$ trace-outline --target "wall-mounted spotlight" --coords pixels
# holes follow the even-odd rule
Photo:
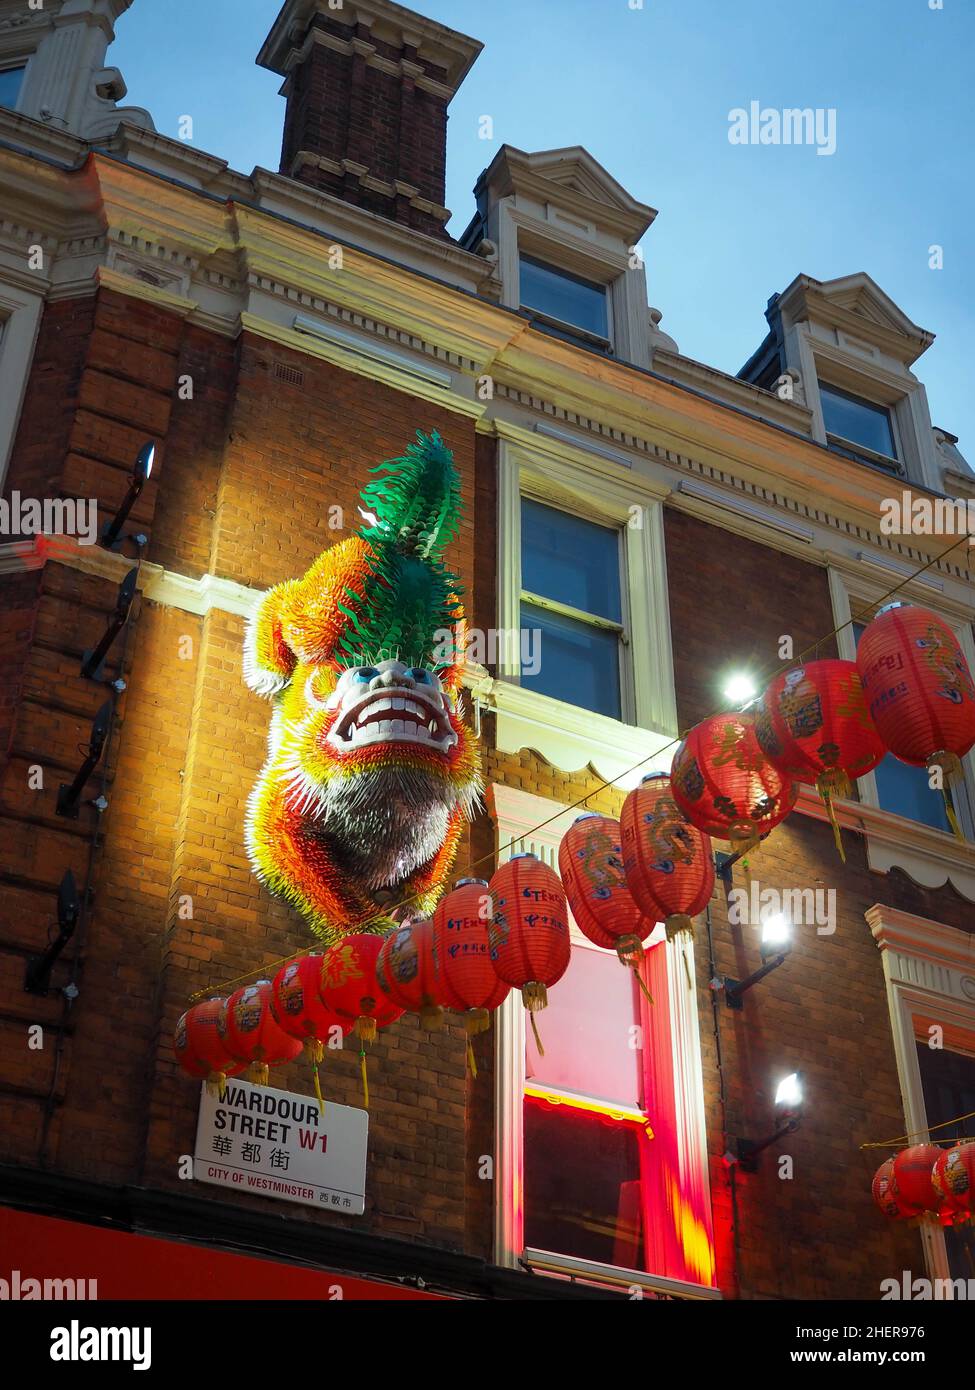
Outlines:
[[[741,981],[726,976],[723,981],[725,999],[728,1007],[739,1010],[743,1007],[742,995],[784,962],[792,947],[792,925],[783,914],[776,914],[763,920],[760,948],[763,964],[760,968]]]
[[[63,949],[74,933],[80,914],[80,905],[73,873],[68,869],[59,885],[57,907],[58,935],[40,956],[28,958],[23,989],[29,993],[43,996],[48,994],[52,969]]]
[[[110,731],[113,712],[113,703],[109,700],[101,706],[92,725],[87,754],[81,767],[73,780],[70,784],[61,784],[58,794],[56,810],[58,815],[72,819],[78,819],[81,793],[87,780],[98,764]]]
[[[106,549],[113,549],[125,539],[133,539],[140,543],[144,543],[144,538],[134,537],[120,537],[120,533],[135,503],[141,494],[151,474],[155,456],[156,446],[154,441],[147,441],[138,454],[133,469],[129,488],[113,520],[104,527],[100,542]]]
[[[751,676],[743,672],[738,672],[730,676],[726,682],[723,691],[725,699],[736,709],[741,710],[748,706],[758,695],[758,691]]]
[[[81,667],[81,675],[96,682],[104,683],[103,678],[104,659],[113,642],[126,624],[135,595],[138,576],[138,568],[134,566],[128,573],[119,588],[114,609],[105,632],[95,648],[85,651]]]
[[[774,1102],[774,1120],[776,1127],[773,1133],[761,1141],[742,1139],[737,1140],[737,1165],[747,1172],[755,1172],[757,1165],[757,1158],[760,1153],[785,1135],[796,1131],[800,1126],[804,1099],[801,1073],[795,1072],[783,1078],[778,1084]]]

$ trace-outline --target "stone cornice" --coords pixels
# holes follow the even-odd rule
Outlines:
[[[258,64],[284,76],[293,64],[294,34],[304,31],[318,12],[348,27],[352,36],[356,23],[368,27],[377,39],[398,46],[409,45],[415,48],[420,57],[447,71],[447,96],[454,94],[483,48],[482,42],[387,0],[357,0],[338,9],[330,8],[318,0],[286,0],[257,56]]]
[[[966,933],[932,920],[883,904],[875,904],[866,911],[865,916],[880,950],[893,949],[908,955],[921,955],[951,969],[961,970],[969,975],[975,975],[975,933]],[[975,987],[970,998],[975,1002]],[[970,983],[975,986],[975,978]]]
[[[975,903],[975,843],[959,840],[950,834],[858,801],[834,799],[833,804],[838,824],[844,829],[861,832],[866,838],[869,866],[874,872],[885,873],[896,866],[922,887],[939,888],[950,882],[960,895]],[[828,820],[827,809],[815,789],[802,784],[796,806],[798,812],[822,821]]]
[[[653,372],[663,378],[668,378],[677,384],[715,395],[720,395],[731,405],[766,416],[788,429],[801,433],[810,433],[812,412],[805,404],[797,400],[781,399],[774,393],[690,358],[656,347],[653,352]]]
[[[494,395],[485,412],[484,427],[512,412],[565,423],[585,437],[709,480],[793,517],[807,517],[850,538],[860,527],[868,543],[920,564],[946,548],[951,539],[926,537],[910,544],[879,536],[880,507],[892,487],[888,476],[838,456],[797,432],[706,393],[561,341],[531,327],[526,317],[366,250],[343,245],[340,269],[329,267],[331,244],[320,232],[276,212],[173,183],[126,162],[96,152],[75,172],[0,148],[0,178],[12,192],[5,202],[10,220],[37,227],[58,246],[54,275],[38,272],[37,287],[84,293],[104,264],[113,289],[150,298],[153,288],[177,311],[221,332],[236,334],[245,313],[271,337],[293,326],[295,311],[320,313],[381,342],[409,342],[410,349],[460,369],[458,394],[472,400],[474,377],[491,377]],[[25,232],[8,236],[9,252],[23,254]],[[947,571],[958,580],[970,583],[955,554]],[[450,253],[471,262],[469,252]]]

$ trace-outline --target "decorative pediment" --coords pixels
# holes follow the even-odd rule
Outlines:
[[[822,283],[821,292],[826,299],[850,312],[893,331],[917,337],[924,336],[924,330],[910,320],[867,274],[861,273]]]
[[[934,336],[912,321],[888,295],[864,271],[824,282],[800,275],[781,296],[781,306],[788,311],[794,320],[804,319],[824,323],[882,346],[906,363],[912,362],[933,342]]]
[[[656,210],[636,200],[582,146],[576,146],[529,153],[505,144],[483,176],[478,186],[491,185],[497,197],[521,193],[538,201],[555,204],[567,212],[595,224],[611,228],[635,243],[656,217]]]

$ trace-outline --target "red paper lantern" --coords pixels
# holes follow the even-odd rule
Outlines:
[[[351,1030],[352,1022],[327,1009],[320,996],[322,953],[314,952],[286,964],[277,972],[272,983],[271,1006],[278,1025],[287,1034],[302,1041],[306,1057],[313,1069],[314,1084],[320,1107],[324,1107],[318,1069],[323,1060],[325,1043],[344,1036]]]
[[[376,976],[381,989],[387,997],[404,1010],[419,1014],[422,1028],[432,1032],[443,1027],[442,988],[438,958],[434,952],[434,934],[432,922],[428,920],[417,920],[394,930],[384,940],[376,961]]]
[[[791,779],[814,783],[826,805],[839,852],[845,857],[832,803],[833,797],[850,797],[853,781],[875,768],[885,756],[886,748],[869,713],[856,662],[828,659],[783,671],[771,681],[756,709],[755,730],[759,746],[773,764]]]
[[[932,1184],[937,1195],[941,1199],[947,1214],[975,1214],[975,1140],[965,1140],[950,1148],[941,1150],[932,1168]]]
[[[975,744],[975,687],[968,664],[954,632],[944,620],[924,608],[898,603],[886,606],[864,630],[857,649],[857,663],[872,718],[885,744],[896,757],[910,765],[941,769],[945,789],[961,772],[960,760]],[[946,800],[953,828],[960,835],[948,795]]]
[[[491,956],[497,976],[508,984],[521,988],[525,1005],[532,1013],[547,1006],[547,990],[562,977],[570,961],[570,944],[566,895],[557,874],[532,853],[514,855],[495,872],[488,887],[494,907],[489,932]]]
[[[878,1169],[874,1177],[871,1190],[873,1199],[877,1207],[888,1219],[905,1220],[918,1214],[918,1209],[905,1205],[899,1196],[893,1182],[893,1168],[894,1160],[891,1156]]]
[[[626,882],[637,904],[647,914],[664,921],[668,940],[681,931],[693,932],[692,918],[705,909],[714,890],[714,865],[710,838],[685,819],[673,795],[671,779],[667,774],[657,773],[644,777],[640,785],[626,796],[621,813],[621,821]]]
[[[922,1144],[912,1146],[897,1153],[893,1158],[892,1184],[896,1197],[905,1205],[918,1211],[936,1211],[941,1200],[933,1185],[932,1170],[941,1153],[938,1146],[930,1144]]]
[[[468,1036],[485,1031],[490,1025],[490,1012],[499,1007],[510,991],[511,986],[497,976],[491,959],[489,929],[492,906],[487,881],[467,877],[458,881],[453,890],[440,901],[433,914],[434,949],[440,968],[443,1000],[446,1005],[462,1014]]]
[[[174,1051],[180,1066],[193,1078],[206,1080],[211,1091],[216,1090],[222,1093],[227,1076],[238,1074],[244,1066],[232,1058],[218,1029],[219,1018],[226,1001],[221,996],[194,1005],[182,1015],[177,1024],[174,1035]]]
[[[354,1022],[356,1036],[363,1042],[375,1040],[378,1028],[388,1026],[401,1017],[404,1011],[385,996],[377,980],[376,965],[385,938],[375,934],[358,934],[343,939],[332,946],[323,954],[320,991],[323,1004],[329,1009]]]
[[[559,870],[569,906],[577,926],[596,945],[615,949],[621,961],[638,972],[643,955],[642,944],[652,933],[660,916],[655,907],[645,915],[631,893],[624,870],[621,824],[614,818],[594,812],[585,812],[577,818],[562,838],[558,854]]]
[[[754,714],[744,712],[715,715],[694,727],[676,751],[670,776],[672,795],[684,817],[704,834],[729,841],[736,852],[751,849],[792,811],[798,795],[798,786],[772,764],[757,742]]]
[[[237,990],[230,996],[219,1016],[218,1028],[224,1039],[229,1053],[239,1062],[247,1064],[246,1078],[257,1085],[267,1085],[270,1067],[291,1061],[302,1052],[302,1042],[281,1030],[271,1009],[271,981],[262,980]]]

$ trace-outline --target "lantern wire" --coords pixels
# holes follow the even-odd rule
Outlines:
[[[564,816],[567,812],[585,806],[590,798],[614,786],[616,782],[633,774],[668,750],[677,746],[690,730],[685,730],[630,767],[599,783],[567,806],[563,806],[551,816],[504,845],[470,863],[469,871],[490,863],[499,855],[514,848]],[[799,663],[810,652],[815,652],[845,629],[861,619],[872,615],[881,605],[964,543],[971,539],[966,532],[950,546],[903,579],[872,603],[861,609],[831,631],[808,645],[796,656],[789,658],[792,664]],[[319,947],[312,945],[224,982],[192,993],[188,998],[192,1003],[226,990],[249,979],[263,971],[269,971],[306,955]],[[421,896],[421,891],[403,899],[384,914],[390,916],[408,907]],[[356,928],[364,927],[375,921],[375,913],[368,917],[349,923],[345,935],[354,934]],[[775,670],[769,670],[768,680],[775,674]],[[724,711],[718,709],[712,713],[716,715]]]
[[[909,1140],[933,1133],[938,1130],[960,1123],[975,1116],[974,1110],[937,1125],[929,1126],[926,1129],[906,1134],[892,1140],[864,1143],[859,1146],[861,1150],[896,1147]],[[975,1142],[975,1140],[967,1141],[952,1138],[933,1141],[952,1145],[962,1142]]]

